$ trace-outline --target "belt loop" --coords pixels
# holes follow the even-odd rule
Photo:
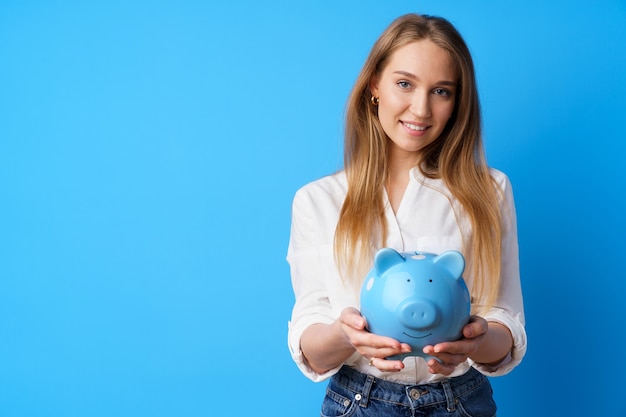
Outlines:
[[[450,412],[454,412],[455,410],[455,400],[451,385],[449,379],[445,379],[441,381],[446,398],[447,404],[447,411]]]
[[[362,407],[367,407],[367,405],[370,394],[371,389],[375,381],[375,377],[371,375],[367,375],[364,385],[362,390],[361,397],[359,400],[359,405]]]

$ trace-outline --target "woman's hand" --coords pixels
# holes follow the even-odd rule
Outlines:
[[[392,338],[377,335],[372,333],[367,330],[367,322],[357,309],[349,307],[343,310],[337,322],[351,346],[360,354],[370,359],[370,365],[377,367],[380,371],[399,371],[405,367],[401,360],[387,360],[386,357],[403,353],[407,353],[411,351],[410,345],[398,341]]]
[[[423,352],[434,357],[438,358],[441,362],[431,358],[427,362],[429,368],[429,372],[436,374],[450,375],[459,364],[464,362],[482,349],[486,339],[486,335],[489,328],[488,323],[484,318],[477,316],[472,316],[467,324],[462,330],[463,337],[459,340],[451,342],[445,342],[434,345],[429,345],[424,347]]]

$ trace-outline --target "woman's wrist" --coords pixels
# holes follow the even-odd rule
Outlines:
[[[509,328],[498,322],[488,321],[488,329],[484,336],[483,342],[479,348],[470,357],[473,361],[487,366],[494,367],[499,365],[508,358],[511,353],[513,346],[513,338]]]
[[[320,374],[336,367],[348,358],[354,353],[355,349],[350,343],[349,340],[343,331],[339,320],[329,324],[315,324],[310,326],[305,332],[301,341],[301,346],[305,359],[311,368]]]

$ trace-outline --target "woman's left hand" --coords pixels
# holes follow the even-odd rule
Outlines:
[[[436,374],[450,375],[459,364],[464,362],[480,347],[484,340],[488,327],[487,321],[483,318],[479,316],[471,316],[467,325],[465,325],[462,331],[463,337],[457,341],[440,343],[435,345],[429,345],[424,347],[423,352],[431,356],[438,358],[441,362],[432,358],[427,361],[429,368],[429,372]]]

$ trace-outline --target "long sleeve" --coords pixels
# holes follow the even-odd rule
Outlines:
[[[526,352],[527,342],[520,275],[518,248],[516,213],[512,189],[509,179],[500,172],[496,177],[499,181],[503,194],[502,212],[503,216],[503,232],[501,271],[501,292],[496,304],[484,317],[488,321],[493,321],[503,324],[510,330],[513,337],[513,348],[510,355],[500,365],[493,368],[476,363],[472,365],[486,375],[493,376],[503,375],[509,372],[520,363]]]
[[[338,371],[339,367],[324,374],[317,374],[308,366],[300,348],[300,341],[302,334],[310,325],[318,323],[330,324],[339,316],[339,303],[330,300],[346,293],[344,287],[332,291],[333,286],[340,286],[341,280],[337,274],[332,255],[332,241],[341,198],[328,193],[320,184],[314,184],[297,191],[292,206],[292,224],[287,259],[290,265],[292,285],[296,301],[292,313],[292,317],[289,323],[288,342],[292,358],[303,373],[314,381],[319,381],[327,378]]]
[[[287,258],[291,271],[291,277],[295,300],[288,331],[288,344],[293,359],[304,375],[314,381],[321,381],[336,373],[339,368],[320,374],[315,373],[307,364],[300,347],[301,336],[308,327],[317,323],[329,324],[338,318],[342,310],[347,307],[359,308],[358,291],[343,282],[335,263],[333,249],[334,235],[339,215],[347,191],[347,181],[344,173],[338,173],[309,183],[296,192],[292,206],[292,223]],[[399,209],[395,214],[389,205],[385,206],[388,230],[386,245],[400,251],[416,250],[437,253],[452,249],[463,251],[465,236],[471,231],[459,205],[440,180],[425,178],[415,168]],[[503,191],[502,208],[504,221],[502,255],[502,290],[496,304],[484,317],[489,321],[496,321],[509,328],[515,342],[511,355],[498,366],[490,368],[480,364],[467,362],[458,366],[455,375],[463,374],[472,365],[485,374],[496,376],[510,372],[522,359],[526,350],[526,334],[524,328],[523,302],[520,282],[515,208],[511,186],[507,177],[499,171],[492,169],[492,174]],[[426,363],[420,358],[413,357],[405,359],[405,368],[402,372],[382,375],[368,365],[367,359],[355,353],[346,363],[362,372],[374,374],[385,379],[414,384],[432,382],[444,376],[429,374]]]

